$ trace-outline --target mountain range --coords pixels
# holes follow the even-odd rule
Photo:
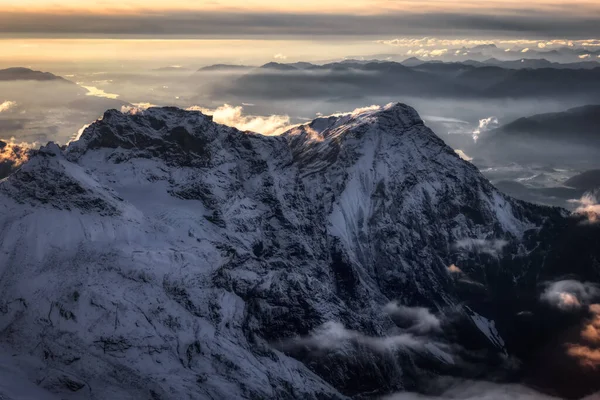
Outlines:
[[[220,65],[205,67],[191,77],[191,82],[206,80],[207,76],[220,72],[227,77],[212,88],[210,95],[215,98],[231,99],[242,98],[252,101],[270,98],[283,99],[345,99],[378,96],[399,96],[419,98],[433,98],[466,100],[471,99],[530,99],[534,98],[553,99],[557,101],[576,100],[586,103],[599,102],[600,84],[600,64],[575,65],[571,68],[563,65],[559,68],[552,65],[539,65],[534,68],[515,69],[514,64],[494,63],[453,63],[409,61],[405,63],[386,61],[363,62],[348,60],[347,61],[318,65],[306,63],[284,64],[272,62],[256,68],[241,66]]]
[[[370,107],[348,114],[318,118],[278,136],[264,136],[217,124],[206,114],[174,108],[155,108],[128,114],[109,110],[64,149],[51,142],[0,183],[0,346],[29,381],[62,398],[183,399],[247,398],[316,399],[375,398],[397,392],[431,390],[438,376],[523,382],[570,399],[600,390],[594,376],[577,357],[564,356],[561,335],[568,333],[569,344],[584,340],[571,334],[588,315],[564,313],[543,300],[549,284],[566,278],[599,282],[599,226],[587,222],[588,214],[570,215],[564,210],[527,204],[502,194],[431,131],[413,108],[399,102],[382,107]]]

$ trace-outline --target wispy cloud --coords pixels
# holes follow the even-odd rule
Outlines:
[[[215,122],[234,127],[240,130],[260,133],[266,135],[276,135],[281,133],[290,127],[290,116],[282,115],[260,116],[244,114],[244,107],[240,106],[233,106],[225,103],[223,106],[213,109],[197,106],[190,107],[189,110],[193,110],[200,111],[206,114],[212,115]]]
[[[402,305],[397,302],[391,302],[384,307],[384,311],[396,321],[400,322],[409,331],[423,334],[431,332],[437,332],[441,331],[441,322],[439,318],[432,313],[429,309],[422,307],[409,307]]]
[[[498,400],[502,399],[523,400],[558,400],[558,398],[545,395],[523,385],[509,384],[501,384],[483,381],[476,381],[452,379],[451,381],[446,380],[443,385],[449,387],[437,396],[430,396],[407,392],[399,393],[384,397],[382,400],[480,400]]]
[[[479,124],[477,128],[472,132],[473,139],[476,143],[479,138],[481,134],[494,128],[498,126],[498,118],[494,116],[489,117],[485,118],[479,120]]]
[[[466,161],[470,161],[469,162],[473,160],[473,158],[467,155],[464,151],[460,149],[456,149],[455,152],[460,158]]]

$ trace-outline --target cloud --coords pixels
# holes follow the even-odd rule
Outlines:
[[[377,40],[374,43],[397,47],[414,48],[433,48],[455,50],[455,54],[461,54],[464,50],[463,48],[478,46],[495,45],[499,47],[508,47],[503,50],[506,52],[512,51],[511,47],[518,46],[525,46],[529,48],[535,46],[541,49],[565,47],[600,47],[600,39],[573,40],[559,39],[555,39],[541,42],[537,39],[487,39],[457,38],[449,39],[445,38],[427,37],[420,38],[410,37],[400,37],[395,39]]]
[[[490,117],[482,119],[479,120],[479,124],[477,129],[473,131],[472,135],[475,142],[479,139],[479,137],[483,132],[488,131],[495,128],[498,124],[498,119],[494,116],[490,116]]]
[[[600,290],[598,286],[592,283],[585,282],[585,283],[573,280],[564,280],[555,282],[547,286],[547,287],[541,295],[540,299],[545,302],[553,306],[566,311],[579,309],[583,306],[588,304],[595,298],[600,296]]]
[[[287,56],[283,54],[279,53],[273,56],[273,58],[280,60],[286,60],[287,58]]]
[[[430,56],[434,57],[437,56],[441,56],[447,53],[448,51],[448,49],[435,49],[437,50],[433,50],[430,52]]]
[[[483,381],[466,381],[453,380],[449,384],[445,382],[445,386],[450,386],[435,396],[430,396],[407,392],[399,393],[384,397],[382,400],[463,400],[502,400],[506,399],[517,400],[558,400],[558,398],[552,397],[542,394],[524,386],[515,384],[500,384]]]
[[[393,319],[403,324],[408,331],[424,334],[432,332],[441,332],[441,322],[438,317],[432,314],[429,309],[421,307],[409,307],[401,305],[397,302],[391,302],[384,307],[384,311]]]
[[[194,37],[203,36],[220,37],[259,36],[263,35],[280,36],[292,36],[347,35],[351,36],[370,35],[442,35],[450,33],[467,37],[477,34],[499,37],[510,35],[525,37],[547,36],[551,38],[572,37],[592,37],[596,34],[600,19],[598,12],[587,12],[585,17],[564,12],[526,12],[514,9],[503,13],[445,12],[399,12],[350,14],[334,13],[265,12],[165,11],[159,13],[141,10],[135,13],[120,13],[60,12],[27,12],[4,10],[0,15],[0,33],[11,35],[46,37],[74,36],[87,37],[102,35],[117,37],[136,35],[141,36],[164,36]]]
[[[1,103],[0,104],[0,113],[5,112],[16,106],[17,103],[13,101],[5,101]]]
[[[73,135],[67,143],[68,144],[75,141],[79,140],[84,131],[92,124],[90,123],[91,124],[86,124],[81,127],[76,134]],[[122,108],[121,112],[125,113],[126,111],[125,112]]]
[[[0,166],[9,164],[12,169],[20,167],[23,164],[28,160],[32,149],[39,147],[39,143],[24,143],[26,142],[17,143],[13,137],[9,142],[4,142],[0,141]]]
[[[469,162],[473,160],[473,158],[467,155],[464,151],[460,149],[456,149],[455,152],[460,158],[466,161],[470,161]]]
[[[262,116],[244,115],[242,106],[232,106],[227,103],[215,109],[211,109],[197,106],[189,107],[188,110],[193,110],[200,111],[208,115],[212,115],[215,122],[234,127],[243,131],[250,131],[260,133],[264,135],[276,135],[282,133],[291,127],[289,116],[281,115]]]
[[[85,94],[88,96],[103,97],[101,98],[117,99],[120,95],[118,94],[108,93],[103,90],[93,86],[85,86],[81,86],[89,91]]]
[[[447,271],[451,274],[463,274],[463,271],[458,267],[454,264],[451,264],[447,269]]]
[[[598,204],[597,195],[594,193],[586,193],[581,199],[577,200],[571,200],[568,202],[574,203],[578,203],[579,205],[574,212],[575,214],[580,215],[586,217],[586,223],[596,223],[600,222],[600,204]]]
[[[336,350],[349,350],[356,346],[364,347],[377,352],[384,353],[405,350],[428,354],[447,364],[454,364],[454,359],[450,352],[450,346],[408,333],[401,332],[379,337],[366,335],[357,331],[348,329],[338,322],[329,321],[312,331],[310,335],[300,337],[284,342],[281,346],[285,349],[294,349],[302,347],[308,350],[318,352]],[[355,357],[348,352],[349,356]]]
[[[582,59],[586,59],[591,58],[591,55],[589,54],[582,54],[584,55],[579,55],[579,58]]]
[[[600,367],[600,304],[593,304],[589,306],[589,311],[591,316],[584,326],[580,333],[582,343],[568,345],[567,354],[577,359],[581,366],[595,369]]]
[[[493,256],[497,256],[503,249],[508,243],[507,241],[498,239],[489,240],[481,239],[472,239],[462,239],[455,243],[455,247],[458,249],[465,250],[470,252],[479,253],[483,253],[488,254]]]

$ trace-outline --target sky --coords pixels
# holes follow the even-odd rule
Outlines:
[[[403,34],[488,35],[523,35],[545,37],[566,37],[581,38],[597,36],[600,19],[600,2],[596,0],[572,0],[568,1],[546,0],[463,1],[441,0],[305,0],[298,2],[267,0],[189,1],[139,0],[119,1],[115,0],[89,1],[63,0],[0,0],[0,34],[4,37],[121,37],[125,36],[190,37],[222,38],[226,37],[287,36],[298,37]]]
[[[359,55],[375,54],[390,51],[389,40],[414,37],[547,40],[554,39],[589,39],[600,37],[600,0],[502,0],[457,1],[451,0],[312,0],[294,1],[268,0],[169,0],[100,0],[96,1],[68,0],[0,0],[0,67],[19,65],[39,67],[55,63],[112,61],[145,62],[152,59],[158,66],[172,62],[206,65],[221,62],[241,64],[253,64],[269,60],[288,61],[316,61]]]

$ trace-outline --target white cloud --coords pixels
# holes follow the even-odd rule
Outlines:
[[[479,120],[479,124],[477,129],[473,131],[472,135],[475,142],[478,140],[480,135],[484,132],[493,129],[498,126],[498,121],[497,117],[493,116],[492,116],[482,119]]]
[[[465,250],[471,252],[488,254],[493,256],[497,256],[508,243],[507,241],[498,239],[489,240],[481,239],[472,239],[462,239],[455,243],[456,248]]]
[[[456,400],[503,400],[507,399],[516,400],[558,400],[558,398],[548,396],[521,385],[511,384],[500,384],[483,381],[468,381],[453,381],[444,392],[436,396],[430,396],[407,392],[399,393],[384,397],[382,400]]]
[[[5,101],[1,103],[0,104],[0,113],[3,112],[7,111],[16,106],[17,103],[13,101]]]
[[[582,54],[584,55],[579,55],[579,58],[582,59],[586,59],[591,58],[591,55],[589,54]]]
[[[571,310],[578,309],[585,305],[589,304],[591,301],[600,296],[600,290],[598,286],[592,283],[587,282],[583,283],[575,280],[564,280],[549,284],[540,297],[541,300],[562,310]]]
[[[467,155],[464,151],[460,149],[456,149],[455,152],[460,158],[466,161],[470,161],[469,162],[473,160],[473,158]]]
[[[435,49],[437,50],[432,50],[430,53],[431,56],[433,57],[437,56],[441,56],[447,53],[448,51],[448,49]]]
[[[288,57],[286,55],[279,53],[277,54],[273,55],[274,59],[281,60],[286,60]]]
[[[84,131],[92,124],[85,124],[80,128],[76,134],[71,137],[71,139],[66,143],[68,144],[75,141],[79,140]],[[122,110],[121,110],[121,112],[126,112]]]
[[[258,116],[252,115],[244,115],[242,106],[232,106],[227,103],[215,109],[211,109],[197,106],[189,107],[188,110],[196,110],[213,116],[213,120],[218,123],[234,127],[243,131],[250,131],[260,133],[266,135],[275,135],[280,134],[291,127],[289,116],[285,115]]]
[[[531,49],[527,48],[523,48],[525,49],[521,50],[522,53],[526,53]]]
[[[103,97],[101,98],[117,99],[120,95],[118,94],[108,93],[103,90],[93,86],[81,86],[89,91],[85,94],[88,96]]]
[[[441,331],[441,321],[426,308],[420,307],[409,307],[401,305],[397,302],[391,302],[384,307],[384,311],[394,319],[400,321],[408,326],[407,330],[421,334],[428,333],[434,331],[438,332]]]
[[[375,351],[384,353],[402,350],[408,350],[432,355],[443,362],[451,364],[455,361],[450,353],[450,349],[448,345],[436,342],[423,337],[418,337],[408,333],[397,333],[380,337],[372,336],[368,336],[356,331],[345,328],[340,322],[329,321],[317,328],[307,336],[296,338],[283,344],[283,346],[288,348],[305,347],[315,351],[340,350],[347,350],[356,345],[363,346]]]

